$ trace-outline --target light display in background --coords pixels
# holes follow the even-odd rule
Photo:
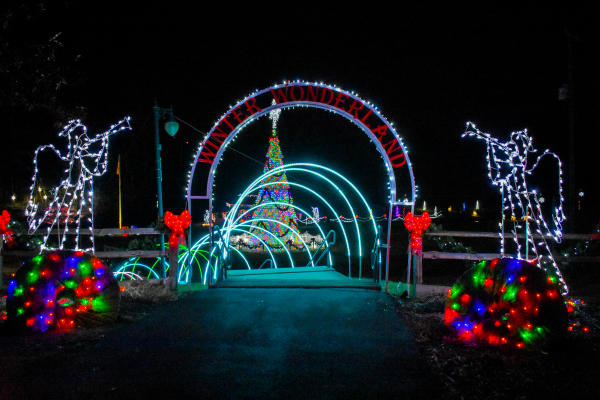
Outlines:
[[[369,222],[373,220],[377,222],[387,221],[387,214],[382,214],[378,216],[372,216],[368,214],[364,215],[357,214],[353,217],[351,216],[339,215],[336,217],[329,217],[326,215],[319,216],[319,218],[312,217],[306,214],[306,218],[302,219],[300,213],[296,213],[296,220],[299,226],[301,224],[306,225],[317,224],[325,221],[334,222],[341,222],[347,224],[352,224],[356,221],[361,222]],[[398,217],[394,215],[392,221],[403,221],[405,218],[406,209],[400,209]],[[209,217],[208,210],[205,209],[203,226],[208,226]],[[434,219],[442,217],[443,213],[436,211],[430,215],[430,219]],[[238,216],[244,214],[245,209],[242,206],[238,212]],[[212,223],[216,223],[216,218],[213,212],[212,219]],[[319,207],[311,207],[317,209]],[[224,216],[227,217],[228,213]]]
[[[215,223],[216,222],[216,218],[213,212],[212,215],[209,210],[205,210],[203,218],[203,226],[208,226]]]
[[[8,247],[11,247],[16,244],[13,231],[8,227],[11,217],[9,212],[4,209],[0,215],[0,241],[5,241]]]
[[[256,234],[249,231],[253,221],[247,218],[257,208],[268,205],[290,207],[307,216],[318,231],[318,235],[298,234],[299,250],[304,250],[308,256],[307,261],[303,266],[314,266],[315,252],[319,237],[324,239],[327,235],[313,215],[316,214],[294,204],[273,202],[256,205],[241,211],[245,199],[262,188],[278,184],[277,182],[263,183],[270,175],[278,175],[289,170],[307,175],[328,183],[332,189],[322,193],[329,197],[338,197],[347,198],[344,191],[356,194],[360,210],[368,215],[365,219],[373,229],[373,235],[377,236],[377,226],[371,208],[362,194],[348,179],[335,171],[321,165],[305,163],[282,165],[257,177],[241,194],[236,203],[231,206],[227,218],[220,229],[221,234],[213,238],[213,248],[209,235],[202,236],[188,248],[180,245],[178,249],[178,283],[190,282],[192,270],[197,268],[202,282],[206,284],[209,279],[216,279],[218,267],[216,263],[231,259],[230,255],[241,259],[245,268],[252,269],[251,264],[240,249],[240,239],[254,237],[266,250],[272,262],[272,268],[279,268],[278,259],[267,244],[258,236],[259,231],[273,238],[290,263],[281,267],[295,267],[294,260],[288,248],[273,233],[255,226]],[[158,278],[162,274],[158,258],[152,263],[139,262],[139,258],[133,258],[119,265],[113,272],[118,279],[143,279]],[[307,186],[294,182],[287,183],[313,196],[333,215],[340,215],[330,202],[318,192]],[[351,248],[346,227],[341,218],[334,221],[339,228],[348,259],[349,273],[350,265]],[[355,219],[358,211],[348,201],[347,205],[350,215],[354,215],[353,224],[356,229],[357,245],[361,234]],[[343,181],[348,187],[341,186],[326,178],[325,173],[335,176]],[[324,261],[328,266],[333,266],[333,258],[330,252]],[[356,254],[361,259],[360,247],[355,246]],[[330,246],[325,240],[323,252]],[[283,224],[279,221],[266,220],[275,224]],[[320,220],[329,220],[323,216]]]
[[[323,239],[328,236],[320,225],[321,221],[332,222],[340,229],[336,233],[341,236],[340,245],[345,247],[350,274],[350,261],[352,252],[359,258],[359,278],[361,274],[361,230],[357,222],[367,222],[373,231],[373,235],[377,236],[377,218],[372,214],[372,209],[358,188],[342,175],[335,171],[322,165],[307,163],[295,163],[280,166],[267,171],[253,181],[239,196],[235,204],[229,205],[227,217],[219,228],[220,233],[212,238],[213,247],[209,248],[211,241],[208,234],[190,244],[189,249],[179,245],[178,254],[179,283],[189,283],[194,269],[198,269],[201,280],[205,283],[217,276],[218,267],[216,263],[240,257],[230,264],[234,270],[241,266],[235,262],[242,260],[244,268],[251,269],[259,266],[249,262],[242,250],[264,248],[271,259],[272,268],[286,267],[295,268],[295,261],[290,251],[299,250],[307,253],[306,263],[296,263],[301,266],[315,266],[317,246],[325,246],[319,251],[325,251],[330,244]],[[267,218],[252,218],[253,211],[264,206],[271,206],[294,209],[296,214],[306,216],[306,224],[313,224],[319,234],[297,233],[298,247],[288,247],[273,233],[254,224],[254,232],[249,232],[253,222],[266,222],[286,228],[281,221]],[[246,198],[254,198],[261,189],[279,185],[278,181],[268,180],[272,176],[279,176],[288,171],[306,175],[321,183],[314,188],[289,180],[288,185],[311,196],[320,205],[305,209],[291,203],[275,202],[260,202],[252,206],[245,204]],[[147,279],[160,276],[163,272],[158,270],[159,259],[146,263],[133,258],[118,266],[113,273],[119,279]],[[333,197],[345,201],[344,215],[331,202]],[[356,234],[356,241],[353,247],[349,239],[348,223],[354,226]],[[273,249],[258,235],[262,233],[266,238],[271,238],[276,244]],[[333,266],[333,258],[330,252],[321,262]],[[204,215],[205,224],[215,219],[208,210]],[[324,182],[331,188],[325,191],[317,190]],[[275,257],[273,250],[281,250],[284,257]],[[329,218],[322,214],[322,206],[329,214],[337,218]],[[252,247],[249,242],[252,237],[259,244]],[[340,179],[337,183],[330,179],[326,175]]]
[[[493,345],[511,345],[520,348],[536,344],[542,344],[567,332],[567,311],[564,300],[559,291],[556,278],[549,277],[540,269],[535,266],[536,261],[529,261],[501,257],[490,262],[483,261],[477,264],[460,277],[449,291],[445,311],[444,321],[456,334],[459,340],[469,343],[485,343]]]
[[[318,221],[320,218],[320,212],[318,207],[311,207],[312,215],[313,219]]]
[[[250,246],[260,246],[259,238],[273,248],[282,247],[275,238],[290,246],[299,247],[299,237],[296,214],[294,208],[289,206],[294,203],[289,190],[289,186],[285,170],[279,173],[266,177],[262,183],[269,185],[260,188],[255,205],[260,205],[252,214],[252,224],[249,232],[258,235],[250,237]],[[268,172],[283,165],[283,160],[276,128],[282,109],[275,109],[268,115],[272,122],[272,134],[270,138],[263,173]],[[256,228],[262,228],[274,235],[269,234]],[[273,222],[278,220],[281,224]]]
[[[235,246],[240,249],[250,248],[250,241],[253,236],[247,233],[243,233],[238,235],[232,235],[229,239],[229,246]],[[305,243],[309,244],[310,247],[313,251],[318,246],[322,244],[324,240],[322,235],[318,234],[314,235],[308,232],[304,232],[299,235]]]
[[[9,280],[7,294],[7,319],[10,327],[32,332],[39,331],[43,332],[53,328],[72,330],[78,322],[84,320],[88,323],[115,318],[118,312],[120,296],[120,289],[109,268],[94,256],[78,251],[55,251],[38,255],[25,263]]]
[[[74,120],[68,123],[57,136],[66,139],[66,149],[63,153],[52,144],[39,146],[36,150],[33,161],[34,170],[26,212],[30,235],[36,232],[44,222],[48,224],[42,241],[41,250],[63,249],[80,250],[94,252],[93,219],[93,179],[103,175],[107,169],[109,145],[109,137],[122,131],[131,129],[130,118],[127,117],[112,126],[106,131],[90,138],[87,133],[87,128],[78,120]],[[39,188],[39,175],[38,156],[46,150],[53,152],[63,164],[64,168],[60,182],[51,192],[52,196],[48,207],[42,207],[36,200],[36,192]],[[56,247],[49,244],[50,234],[54,228],[58,231]],[[85,245],[80,238],[80,230],[82,226],[90,230]],[[74,211],[77,215],[72,219],[68,216]],[[68,235],[69,231],[75,229],[75,235]]]
[[[561,162],[556,154],[548,150],[539,153],[533,146],[533,139],[528,136],[527,130],[512,132],[509,141],[502,142],[485,132],[480,131],[472,122],[468,122],[462,137],[473,137],[482,140],[486,143],[487,151],[486,158],[489,177],[493,185],[499,188],[502,198],[502,207],[500,227],[501,255],[505,254],[504,230],[507,218],[512,227],[510,231],[516,248],[517,258],[529,259],[530,250],[539,267],[545,270],[552,279],[556,278],[562,294],[568,294],[568,287],[552,255],[547,238],[560,242],[562,235],[561,223],[566,219],[563,210],[562,205],[564,200],[562,190],[563,184]],[[548,224],[543,215],[539,197],[540,193],[528,184],[527,177],[531,175],[544,157],[552,157],[557,161],[558,171],[558,191],[559,205],[554,208],[552,218],[552,228]],[[525,234],[525,252],[519,239],[518,234]],[[535,238],[530,233],[536,234]]]

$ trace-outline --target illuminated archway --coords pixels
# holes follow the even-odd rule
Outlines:
[[[389,262],[390,236],[393,205],[402,205],[414,208],[416,190],[412,168],[406,147],[394,127],[380,112],[374,105],[362,99],[352,92],[345,91],[337,87],[321,83],[312,83],[301,81],[293,81],[273,86],[253,93],[235,104],[217,121],[199,145],[189,171],[186,193],[188,210],[192,208],[192,201],[205,200],[209,202],[209,215],[212,215],[213,201],[213,184],[217,167],[225,150],[241,130],[253,121],[276,109],[299,107],[309,107],[329,111],[344,117],[358,127],[369,137],[382,157],[388,175],[389,193],[389,204],[386,266]],[[205,183],[194,193],[194,182]]]

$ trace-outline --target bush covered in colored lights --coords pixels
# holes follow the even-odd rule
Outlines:
[[[501,258],[486,262],[480,262],[461,276],[449,291],[445,311],[445,322],[455,333],[460,340],[471,343],[486,343],[494,345],[511,345],[520,348],[536,344],[542,344],[565,333],[567,328],[567,311],[564,300],[560,294],[556,277],[549,276],[533,263],[517,259]]]
[[[7,321],[12,328],[33,332],[38,331],[42,332],[52,328],[71,329],[83,322],[88,324],[115,318],[118,312],[120,297],[119,287],[109,268],[94,256],[82,252],[62,251],[41,254],[25,262],[9,281],[7,295]]]

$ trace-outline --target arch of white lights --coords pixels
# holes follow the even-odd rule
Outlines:
[[[357,126],[369,137],[382,157],[388,177],[389,200],[387,247],[386,264],[389,264],[392,209],[394,205],[409,206],[413,212],[417,194],[412,167],[406,146],[392,124],[380,113],[379,109],[353,92],[343,90],[336,86],[314,82],[314,83],[297,80],[272,86],[262,90],[257,90],[238,102],[219,118],[210,131],[199,144],[190,168],[186,192],[187,206],[191,211],[192,200],[208,200],[209,215],[212,215],[213,205],[213,189],[216,170],[225,150],[241,131],[253,121],[277,109],[300,107],[307,107],[329,111],[345,118]],[[356,106],[353,113],[352,107],[342,108],[338,103],[326,102],[322,99],[293,98],[294,89],[308,93],[312,90],[333,93],[339,101],[340,97]],[[206,153],[211,155],[208,161],[210,165],[204,193],[199,195],[192,192],[193,184],[199,161],[207,162]],[[396,170],[407,168],[410,184],[410,195],[408,199],[397,200],[397,187]],[[404,161],[399,169],[399,162],[393,163],[398,154],[392,152],[394,145],[389,146],[390,142],[395,143],[396,149],[401,152]],[[378,133],[376,128],[369,125],[368,115],[375,119],[382,130]],[[285,91],[291,90],[290,99],[279,96]],[[239,115],[245,105],[248,109],[249,115]],[[269,100],[265,105],[256,106],[257,102]],[[365,113],[361,116],[357,114],[358,107]],[[225,125],[229,126],[227,133],[222,129]],[[256,110],[251,111],[252,104]],[[190,229],[190,242],[192,234]]]

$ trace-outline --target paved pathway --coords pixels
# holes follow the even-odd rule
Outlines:
[[[92,345],[73,353],[58,353],[14,368],[28,384],[19,385],[11,380],[11,388],[5,387],[2,393],[20,393],[26,397],[32,393],[65,399],[72,398],[155,398],[162,394],[171,394],[170,398],[295,398],[310,399],[333,398],[355,399],[374,398],[417,398],[423,387],[431,384],[417,353],[414,342],[395,312],[392,300],[380,292],[357,289],[212,289],[190,295],[177,302],[166,304],[140,321],[118,326]]]
[[[307,267],[285,268],[254,270],[229,270],[227,279],[219,282],[214,286],[224,288],[356,288],[376,290],[378,291],[382,288],[370,278],[359,279],[355,278],[350,279],[346,276],[329,267]]]

